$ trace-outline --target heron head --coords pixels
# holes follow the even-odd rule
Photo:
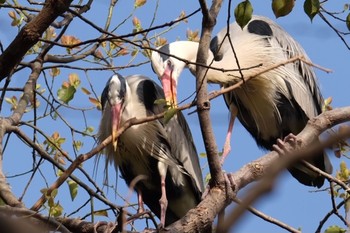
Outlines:
[[[154,51],[152,53],[151,60],[152,68],[159,78],[162,84],[166,101],[172,105],[177,106],[177,85],[178,79],[181,73],[186,65],[186,63],[172,56],[168,56],[171,54],[177,57],[184,57],[180,52],[184,52],[182,48],[176,43],[167,44],[157,49],[160,52]]]
[[[116,149],[117,144],[116,137],[116,133],[118,130],[120,126],[121,119],[122,113],[124,109],[124,105],[127,87],[126,86],[126,81],[124,77],[119,74],[116,74],[111,77],[107,83],[105,88],[102,94],[102,107],[105,108],[107,103],[109,104],[111,117],[111,122],[112,130],[111,128],[112,136],[112,140],[114,148]]]
[[[221,49],[222,43],[220,43],[218,36],[216,36],[211,40],[210,45],[210,49],[213,54],[215,62],[216,61],[221,61],[223,57],[223,51],[225,50]]]

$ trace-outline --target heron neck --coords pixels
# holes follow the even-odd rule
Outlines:
[[[199,44],[198,42],[186,41],[181,45],[184,52],[185,50],[186,52],[183,58],[189,61],[190,63],[186,66],[191,72],[195,77],[196,73],[196,69],[197,65],[194,63],[196,63]],[[218,83],[220,84],[225,83],[226,79],[225,78],[225,74],[221,71],[214,69],[210,69],[209,67],[206,74],[208,82],[214,83]],[[214,57],[211,51],[209,49],[208,51],[208,55],[207,62],[206,66],[216,67],[220,68],[219,63],[214,61]]]

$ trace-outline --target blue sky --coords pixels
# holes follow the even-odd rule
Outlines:
[[[302,45],[314,63],[333,70],[330,74],[316,70],[322,92],[325,98],[333,96],[333,108],[347,106],[350,102],[348,69],[349,61],[347,57],[349,52],[332,30],[317,16],[312,23],[303,12],[301,1],[297,1],[294,11],[287,17],[275,20]],[[260,199],[254,206],[259,210],[295,228],[301,228],[303,232],[315,232],[320,220],[332,209],[329,193],[325,192],[318,192],[314,189],[300,184],[286,172],[278,180],[276,187],[272,193]],[[237,120],[234,128],[231,142],[232,150],[224,165],[224,169],[229,172],[237,171],[241,166],[261,156],[265,153],[256,146],[255,142]],[[8,176],[23,172],[31,167],[31,150],[11,136],[8,146],[4,152],[12,156],[5,156],[4,166]],[[200,7],[198,2],[185,0],[173,1],[159,1],[159,7],[154,25],[162,24],[176,19],[182,10],[188,14]],[[218,148],[223,148],[229,117],[228,111],[221,97],[212,101],[211,115]],[[283,230],[254,216],[247,212],[235,228],[235,232],[243,233],[254,232],[283,232]],[[147,28],[151,22],[156,5],[156,1],[149,0],[146,5],[135,11],[133,16],[114,32],[119,35],[129,33],[132,27],[131,18],[136,15],[140,20],[143,27]],[[190,18],[187,23],[181,23],[161,36],[170,42],[176,40],[186,40],[186,29],[196,30],[201,28],[201,14],[197,13],[194,17]],[[87,85],[87,81],[83,77],[89,77],[97,94],[101,93],[105,84],[113,72],[90,72],[86,75],[82,72],[72,71],[79,74],[82,78],[83,85]],[[103,27],[109,1],[95,1],[91,10],[85,16],[99,26]],[[181,76],[178,88],[178,100],[184,99],[193,93],[195,89],[195,78],[186,70]],[[59,192],[60,202],[68,214],[89,198],[81,188],[78,194],[80,198],[72,202],[67,195],[66,187],[62,186]],[[76,20],[66,33],[75,36],[82,40],[94,38],[99,35],[88,26],[81,26],[81,21]],[[111,28],[117,25],[124,19],[128,17],[133,8],[132,1],[122,0],[117,3]],[[38,189],[45,187],[42,177],[37,175],[24,198],[29,208],[39,197]],[[186,115],[199,153],[204,151],[197,115]],[[71,137],[63,123],[42,120],[37,124],[44,128],[47,134],[60,130],[66,134],[68,145]],[[263,15],[275,19],[272,12],[269,1],[256,1],[252,1],[254,9],[254,14]],[[123,75],[142,74],[157,79],[149,64],[135,68],[124,69],[117,72]],[[68,110],[59,112],[74,126],[83,129],[84,125],[81,113],[73,115]],[[214,30],[214,34],[226,25],[227,9],[228,2],[224,2]],[[16,195],[20,196],[29,176],[9,180]],[[87,123],[97,130],[101,113],[96,110],[86,112]],[[92,107],[85,95],[70,103],[78,107]],[[346,1],[333,1],[327,5],[331,10],[341,10]],[[2,42],[6,47],[17,31],[13,29],[7,35],[1,34]],[[112,60],[114,65],[123,66],[128,64],[130,57],[123,57]],[[117,203],[123,205],[124,201],[110,189],[107,193],[109,197]],[[118,191],[125,197],[128,193],[123,180],[119,179],[118,183]],[[85,145],[80,153],[89,151],[94,145],[92,139],[85,139]],[[22,73],[23,77],[18,77],[11,85],[15,86],[22,85],[29,71]],[[57,79],[56,85],[66,79],[71,70],[62,70],[62,74]],[[96,176],[96,182],[101,184],[103,168],[101,161]],[[335,171],[342,159],[335,158],[333,154],[329,153]],[[82,165],[89,171],[94,172],[94,161],[90,160]],[[326,226],[337,224],[342,224],[333,216]],[[46,164],[43,174],[52,173],[52,165]],[[244,197],[244,193],[254,186],[250,185],[239,193],[239,197]],[[65,144],[64,149],[74,157],[71,147]],[[150,32],[149,35],[155,35],[166,30],[166,28]],[[146,61],[145,57],[138,55],[135,61]],[[46,179],[50,185],[55,179],[52,175]],[[346,30],[346,26],[336,23],[336,27]],[[4,25],[9,25],[9,19],[4,17]],[[210,85],[210,89],[219,89],[218,85]],[[5,117],[9,112],[5,109],[1,114]],[[201,158],[202,166],[206,167],[205,159]],[[26,115],[24,119],[31,119],[32,115]],[[111,214],[109,220],[115,220]],[[42,77],[40,83],[45,84]],[[131,199],[135,201],[135,193]],[[183,112],[186,114],[194,109]],[[73,174],[80,175],[79,171]],[[82,209],[88,211],[89,207]],[[208,171],[205,167],[204,174]],[[97,208],[100,203],[96,202]]]

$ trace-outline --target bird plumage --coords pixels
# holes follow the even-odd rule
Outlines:
[[[147,178],[136,183],[135,189],[144,202],[157,216],[161,219],[161,209],[159,201],[162,195],[161,176],[165,178],[165,187],[168,203],[164,225],[168,225],[184,216],[188,210],[195,207],[200,201],[203,188],[202,176],[196,149],[193,142],[191,133],[183,116],[180,111],[166,124],[160,119],[132,126],[122,133],[118,139],[116,149],[110,143],[103,152],[107,155],[107,161],[113,162],[120,171],[128,186],[138,175],[143,175]],[[158,114],[164,111],[163,105],[153,103],[158,99],[164,99],[163,91],[155,82],[146,77],[139,75],[135,75],[124,78],[117,73],[108,81],[101,98],[103,111],[99,132],[99,142],[103,140],[112,134],[113,110],[115,104],[121,101],[121,116],[119,125],[134,117],[141,118]]]
[[[245,78],[255,76],[246,82],[240,87],[231,92],[224,94],[224,99],[232,114],[237,110],[237,116],[243,125],[255,139],[259,146],[271,150],[277,139],[286,137],[290,133],[297,134],[304,128],[308,120],[320,114],[323,101],[314,72],[310,66],[302,61],[286,63],[287,60],[297,56],[302,56],[306,61],[310,61],[302,47],[285,31],[273,21],[265,17],[259,16],[254,16],[242,30],[237,23],[230,24],[229,29],[224,28],[212,39],[207,64],[213,67],[231,71],[223,72],[219,70],[209,69],[206,74],[208,82],[217,83],[225,87],[235,84]],[[168,69],[173,70],[173,82],[176,83],[180,73],[187,66],[194,75],[196,66],[185,62],[171,56],[161,55],[153,51],[152,58],[152,65],[159,77],[163,77],[164,70]],[[161,47],[159,52],[169,51],[170,54],[195,63],[199,43],[186,41],[177,41]],[[290,168],[292,175],[305,185],[321,187],[324,182],[324,178],[310,171],[310,175],[298,169]],[[313,158],[310,162],[324,171],[331,172],[331,166],[327,156],[322,154]],[[263,73],[260,73],[267,68],[278,64],[282,65]],[[234,122],[230,122],[231,127]]]

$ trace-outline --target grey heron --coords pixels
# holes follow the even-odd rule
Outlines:
[[[110,144],[105,148],[104,152],[107,156],[107,162],[112,162],[120,170],[122,177],[128,185],[137,177],[142,175],[147,178],[136,182],[135,189],[138,195],[139,213],[144,211],[143,202],[159,217],[163,228],[184,216],[188,210],[195,207],[200,201],[204,186],[199,161],[190,130],[184,117],[180,111],[166,124],[160,119],[133,126],[121,134],[119,138],[115,140],[115,133],[126,120],[136,117],[141,118],[154,115],[164,111],[164,106],[154,103],[158,99],[164,99],[163,89],[149,78],[141,75],[135,75],[126,77],[116,74],[111,77],[103,91],[101,98],[103,110],[102,117],[100,124],[98,138],[100,142],[112,134],[114,145]]]
[[[230,141],[234,120],[236,116],[254,138],[260,147],[271,150],[277,139],[282,139],[291,134],[297,134],[306,126],[307,120],[320,114],[323,101],[313,69],[301,60],[293,63],[287,63],[260,74],[244,83],[241,87],[231,92],[224,94],[224,99],[231,113],[230,121],[224,147],[223,156],[227,155],[230,151]],[[229,31],[225,27],[211,41],[207,64],[213,67],[231,71],[223,72],[221,70],[209,69],[206,74],[208,82],[217,83],[224,87],[226,87],[241,81],[243,77],[253,76],[269,67],[284,63],[289,59],[301,55],[305,60],[309,59],[301,45],[292,38],[289,34],[273,21],[265,17],[259,16],[254,16],[243,29],[235,22],[229,25]],[[199,43],[188,41],[177,41],[158,48],[159,52],[153,51],[151,58],[152,68],[161,80],[166,98],[170,102],[177,104],[176,95],[176,89],[179,77],[184,68],[188,68],[195,75],[196,68],[195,64]],[[294,177],[304,185],[321,187],[324,182],[324,178],[300,165],[288,169]],[[311,163],[322,170],[331,173],[332,167],[326,154],[320,154],[309,161]],[[232,50],[230,40],[234,49]]]

